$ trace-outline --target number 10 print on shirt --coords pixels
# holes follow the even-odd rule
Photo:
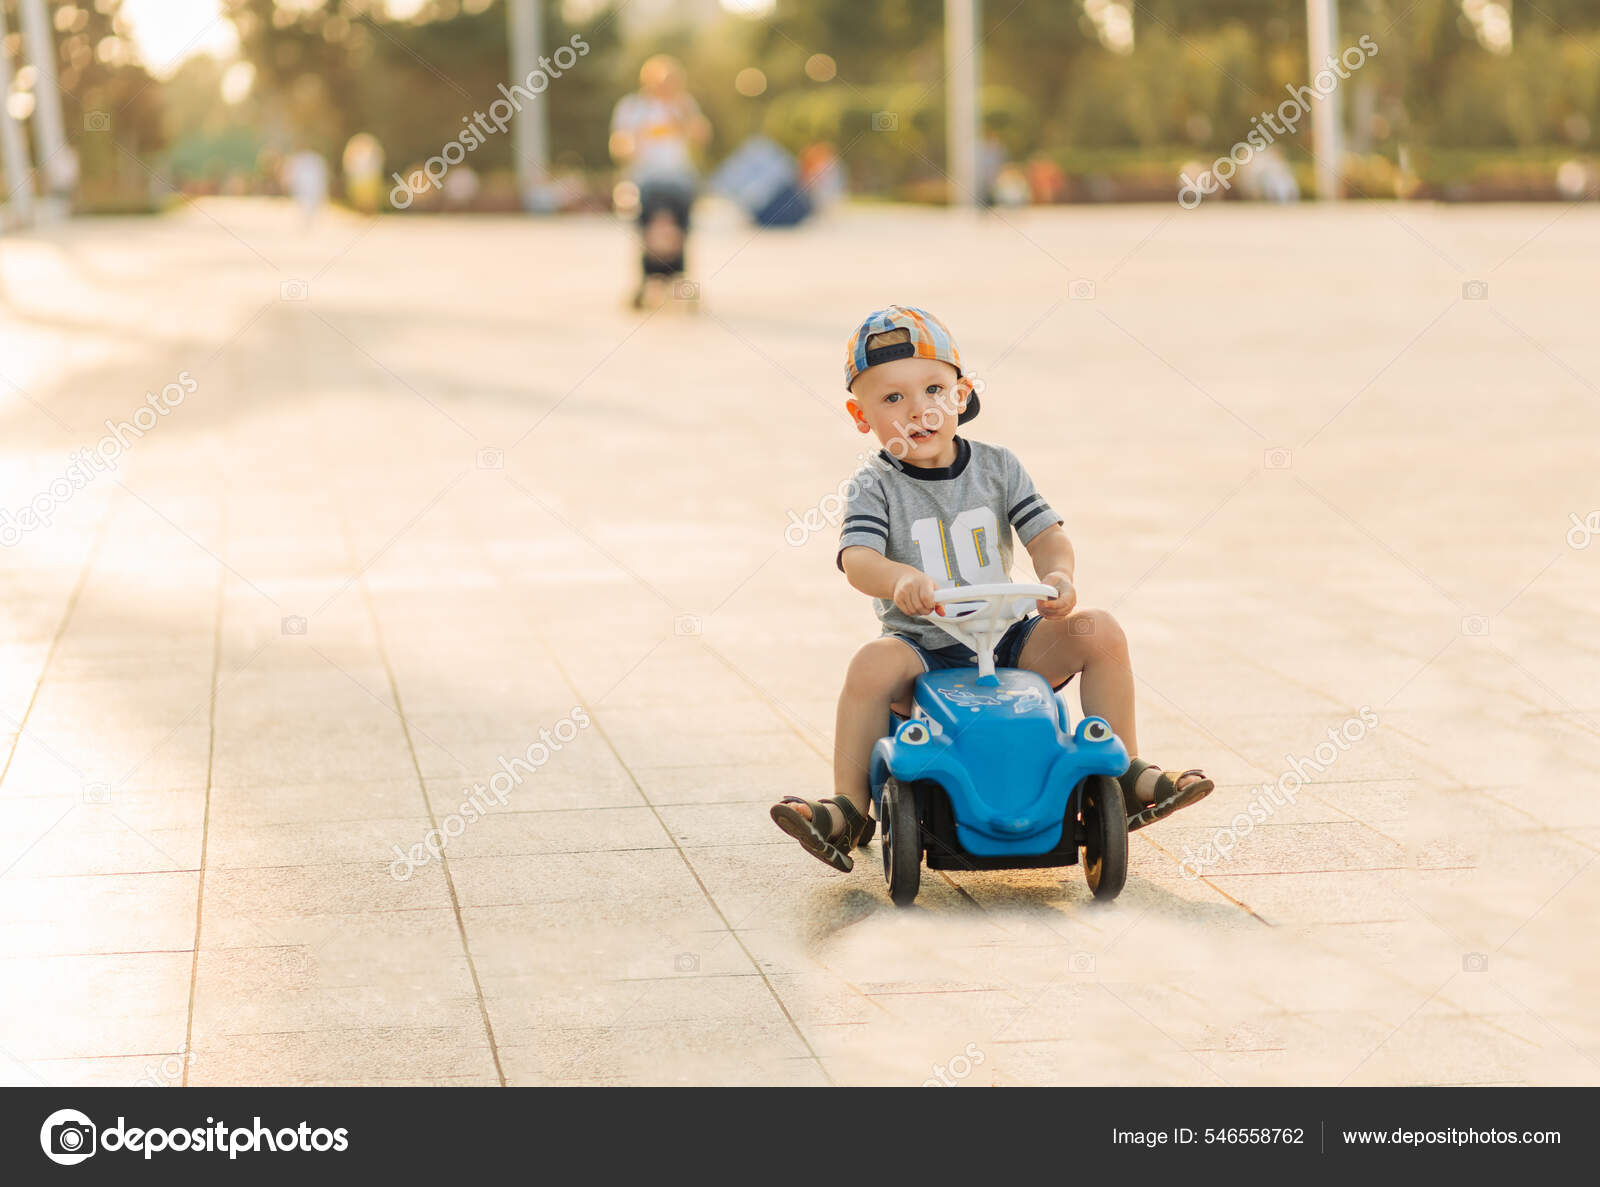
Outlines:
[[[990,507],[978,507],[962,511],[948,523],[937,517],[920,518],[912,523],[911,534],[921,552],[923,571],[937,581],[946,580],[952,583],[976,584],[1005,582],[1007,577],[998,553],[999,529],[995,514]]]

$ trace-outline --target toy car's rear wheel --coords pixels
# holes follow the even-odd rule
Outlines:
[[[899,906],[906,906],[913,902],[919,890],[923,851],[920,818],[916,796],[912,788],[902,785],[891,777],[886,782],[881,794],[880,845],[883,854],[884,870],[892,901]]]
[[[1095,898],[1103,901],[1115,898],[1125,886],[1128,860],[1128,838],[1125,806],[1118,782],[1110,777],[1098,775],[1087,777],[1079,787],[1080,813],[1084,828],[1083,866],[1086,878]]]

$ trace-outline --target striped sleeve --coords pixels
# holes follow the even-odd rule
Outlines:
[[[1020,542],[1025,546],[1035,537],[1048,528],[1062,524],[1062,519],[1037,490],[1031,478],[1013,453],[1006,449],[1004,453],[1006,472],[1006,495],[1007,517]]]
[[[887,500],[878,482],[863,472],[853,480],[841,528],[839,551],[836,557],[836,563],[842,572],[842,553],[846,548],[863,545],[887,556],[890,530],[890,524]]]

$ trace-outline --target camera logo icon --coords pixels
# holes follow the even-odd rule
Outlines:
[[[1469,615],[1462,618],[1461,627],[1462,634],[1471,637],[1484,637],[1490,633],[1490,621],[1488,617],[1483,615]]]
[[[674,968],[677,973],[693,973],[699,971],[700,959],[697,953],[685,952],[676,955],[674,959]]]
[[[1069,972],[1077,974],[1093,974],[1096,967],[1096,958],[1092,953],[1078,952],[1072,954],[1069,960]]]
[[[1488,285],[1486,281],[1478,280],[1472,280],[1463,282],[1461,290],[1463,300],[1488,300]]]
[[[84,128],[86,132],[96,133],[108,131],[110,126],[110,115],[106,111],[87,111],[84,116]]]
[[[306,617],[295,615],[290,615],[281,619],[281,631],[284,636],[303,636],[307,634],[308,624]]]
[[[676,617],[674,621],[674,634],[678,636],[697,636],[701,634],[701,620],[699,616],[688,614],[683,614]]]
[[[45,1119],[40,1132],[41,1147],[46,1156],[59,1165],[77,1165],[95,1154],[97,1149],[97,1129],[93,1122],[82,1112],[72,1109],[62,1109],[52,1113]]]
[[[1094,633],[1094,620],[1087,616],[1080,616],[1069,619],[1069,634],[1076,636],[1086,636]]]
[[[485,448],[478,451],[476,462],[478,468],[488,470],[499,470],[504,468],[505,455],[503,450],[496,448]]]
[[[899,117],[897,112],[879,111],[871,114],[871,129],[876,132],[895,132],[899,130]]]
[[[1479,973],[1486,972],[1488,967],[1488,955],[1481,953],[1474,952],[1465,954],[1462,959],[1462,967],[1464,972],[1473,973]]]
[[[112,789],[109,784],[101,782],[91,782],[83,785],[82,790],[83,802],[90,804],[104,804],[110,802]]]
[[[283,281],[280,285],[280,296],[283,301],[304,301],[308,299],[309,286],[306,281],[296,279]]]
[[[1068,291],[1070,299],[1079,301],[1096,299],[1096,286],[1094,281],[1089,279],[1077,279],[1071,281],[1068,286]]]
[[[1264,469],[1275,470],[1285,470],[1291,468],[1292,462],[1292,451],[1281,447],[1265,450],[1263,463]]]
[[[672,293],[674,299],[685,301],[698,301],[700,294],[700,286],[698,282],[692,281],[678,281],[673,284]]]
[[[1600,535],[1600,511],[1591,511],[1582,519],[1575,513],[1569,513],[1569,519],[1572,525],[1566,536],[1567,545],[1576,550],[1583,550],[1587,548],[1595,536]]]
[[[283,971],[293,977],[305,977],[315,972],[315,961],[311,950],[303,945],[295,945],[282,950],[279,955],[279,962]]]

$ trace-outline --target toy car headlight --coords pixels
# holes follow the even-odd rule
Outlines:
[[[899,731],[898,740],[904,744],[913,745],[919,745],[926,744],[932,736],[926,725],[918,721],[912,721],[905,724]]]
[[[1098,743],[1108,741],[1115,735],[1106,721],[1097,717],[1090,717],[1085,719],[1078,729],[1078,737],[1082,740]]]

